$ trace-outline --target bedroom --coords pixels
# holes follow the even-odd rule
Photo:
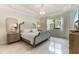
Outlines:
[[[34,53],[32,54],[39,53],[37,54],[42,53],[42,54],[45,53],[50,54],[57,53],[62,54],[60,53],[66,54],[64,53],[69,53],[69,31],[74,29],[73,24],[73,20],[72,20],[76,10],[77,10],[77,9],[79,5],[67,4],[33,4],[35,5],[29,4],[1,4],[0,7],[0,21],[1,19],[0,24],[0,53]],[[34,33],[24,37],[27,38],[29,41],[31,38],[32,36],[33,38],[40,33],[37,32],[45,31],[45,33],[42,34],[42,32],[38,38],[43,38],[44,40],[48,38],[48,39],[50,39],[45,42],[39,45],[34,48],[30,46],[30,45],[23,41],[21,41],[15,42],[11,44],[7,44],[7,41],[10,41],[7,39],[7,35],[8,31],[5,30],[10,28],[8,28],[11,25],[13,25],[11,26],[15,25],[15,27],[18,27],[18,31],[19,29],[18,34],[20,30],[22,33],[23,31],[21,30],[26,29],[31,29],[30,31],[31,33],[33,28],[35,32]],[[21,24],[22,25],[20,29],[19,28],[18,26]],[[56,20],[60,20],[61,21],[56,21]],[[38,30],[36,33],[36,29]],[[15,37],[11,37],[12,39]],[[25,22],[22,24],[20,23]],[[26,32],[23,33],[27,34]],[[8,21],[12,20],[11,21],[11,22]],[[14,24],[13,24],[11,23],[16,23]],[[17,22],[18,25],[16,25]],[[47,30],[49,32],[46,32]],[[31,41],[32,43],[34,42],[32,41]],[[15,28],[11,28],[13,29]],[[29,37],[30,39],[28,39]],[[56,50],[55,48],[56,46]],[[50,25],[51,24],[53,25]]]

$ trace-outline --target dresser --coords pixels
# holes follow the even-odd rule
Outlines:
[[[79,54],[79,32],[70,32],[69,37],[69,53],[72,54]]]

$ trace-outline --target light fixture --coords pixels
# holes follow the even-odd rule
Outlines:
[[[41,8],[40,15],[45,15],[46,13],[44,10],[44,5],[42,3]]]
[[[40,28],[42,26],[39,24],[37,24],[37,27]]]
[[[40,15],[43,15],[47,13],[44,11],[40,11]]]

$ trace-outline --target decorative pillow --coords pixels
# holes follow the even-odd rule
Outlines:
[[[33,32],[33,30],[28,31],[31,32]]]

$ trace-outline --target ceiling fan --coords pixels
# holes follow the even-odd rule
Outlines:
[[[46,13],[44,10],[44,4],[41,4],[40,15],[45,15]]]

